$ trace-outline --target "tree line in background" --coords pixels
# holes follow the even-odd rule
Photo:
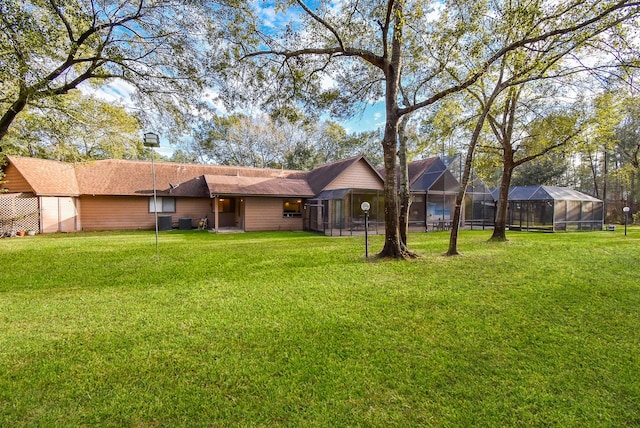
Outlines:
[[[637,200],[637,100],[632,78],[638,63],[636,32],[640,4],[631,0],[489,1],[368,0],[337,2],[211,0],[183,1],[10,0],[0,3],[0,141],[5,151],[68,160],[108,157],[138,158],[145,155],[138,139],[142,125],[170,134],[181,143],[174,159],[260,166],[307,168],[348,155],[364,153],[385,168],[385,241],[381,257],[411,257],[406,237],[410,200],[407,183],[407,162],[430,151],[429,145],[447,145],[464,153],[463,188],[457,198],[448,254],[457,254],[457,233],[465,189],[473,169],[501,189],[494,239],[505,240],[506,188],[519,180],[561,179],[606,200],[612,192],[622,192],[627,200]],[[336,119],[351,117],[370,102],[384,102],[386,117],[381,133],[348,134],[335,122],[318,120],[327,114]],[[127,83],[133,103],[127,109],[86,96],[88,85],[99,86],[115,82]]]
[[[185,160],[190,162],[209,163],[224,165],[238,165],[262,168],[281,168],[299,170],[310,170],[317,166],[357,155],[364,155],[375,165],[381,164],[381,151],[379,145],[379,132],[375,131],[350,133],[341,125],[331,120],[316,121],[300,112],[292,109],[286,109],[286,113],[281,112],[275,115],[260,114],[252,116],[240,113],[223,116],[215,115],[197,128],[193,139],[181,145],[171,160]]]

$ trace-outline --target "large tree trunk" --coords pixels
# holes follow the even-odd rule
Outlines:
[[[467,152],[463,174],[461,179],[459,191],[456,198],[452,222],[448,249],[445,255],[450,256],[460,255],[459,254],[457,247],[460,226],[462,218],[462,206],[470,176],[473,158],[479,135],[485,120],[486,114],[483,114],[476,125],[477,134],[475,130]]]
[[[497,241],[506,241],[506,229],[508,205],[508,198],[511,180],[514,168],[513,160],[510,158],[504,162],[499,191],[499,197],[497,205],[497,209],[495,225],[493,233],[490,239]]]
[[[389,108],[387,108],[387,116],[383,144],[385,176],[384,187],[385,237],[385,241],[383,249],[378,255],[379,257],[390,258],[403,258],[403,252],[399,235],[398,199],[397,194],[396,163],[398,119],[395,112],[389,115]]]
[[[11,105],[0,119],[0,142],[7,135],[9,127],[20,112],[25,108],[27,104],[28,98],[25,94],[21,93],[16,101]]]
[[[398,112],[398,98],[400,83],[402,41],[403,15],[403,2],[397,2],[393,4],[394,16],[392,46],[390,50],[391,58],[385,58],[383,65],[383,70],[385,77],[385,92],[386,122],[383,143],[385,178],[384,186],[385,236],[384,248],[377,256],[387,258],[404,258],[405,254],[399,236],[398,193],[396,174],[396,167],[398,128],[401,119]]]
[[[464,178],[461,183],[460,189],[456,197],[456,200],[452,222],[452,226],[450,236],[449,247],[446,256],[460,255],[457,249],[457,244],[462,213],[462,203],[463,203],[467,185],[466,186]],[[468,162],[469,170],[472,162],[468,160],[473,158],[473,153],[468,151],[467,156],[467,160],[465,163],[465,174]],[[468,182],[467,178],[466,182]]]
[[[400,181],[399,196],[399,229],[402,248],[407,251],[407,237],[409,226],[409,212],[411,203],[410,192],[410,185],[408,175],[407,144],[408,137],[406,135],[406,129],[407,119],[405,116],[399,125],[398,134],[399,145],[398,152],[399,167],[400,171],[399,177]]]
[[[499,192],[497,207],[496,219],[493,233],[490,240],[495,241],[506,241],[506,226],[508,206],[508,198],[513,171],[516,166],[514,159],[515,154],[512,144],[512,139],[518,101],[523,87],[510,87],[509,93],[506,99],[503,114],[503,120],[500,125],[499,130],[495,127],[493,128],[497,138],[501,142],[503,153],[503,167]]]
[[[600,198],[599,185],[598,186],[597,173],[597,164],[596,166],[597,152],[594,158],[590,153],[587,154],[591,173],[591,177],[593,181],[594,195],[596,198]]]

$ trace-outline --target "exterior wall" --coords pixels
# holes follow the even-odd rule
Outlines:
[[[197,227],[200,219],[206,217],[212,218],[212,201],[208,198],[177,198],[176,203],[176,213],[171,213],[174,226],[178,224],[180,217],[192,218],[192,227]],[[166,213],[163,215],[167,215],[170,213]]]
[[[35,191],[32,188],[24,178],[13,165],[9,164],[4,170],[5,176],[2,180],[7,182],[0,186],[0,188],[6,189],[10,193],[33,192]]]
[[[341,174],[332,182],[322,190],[346,189],[348,188],[378,190],[383,190],[383,183],[371,168],[365,161],[361,160],[350,167]]]
[[[155,215],[149,211],[149,197],[115,196],[82,196],[80,199],[81,209],[82,231],[107,230],[155,229]],[[176,198],[176,213],[159,213],[159,215],[171,215],[173,225],[177,227],[180,217],[192,217],[192,225],[196,226],[199,219],[208,216],[211,211],[211,200],[207,198]]]
[[[303,230],[303,222],[302,217],[284,217],[283,207],[284,199],[280,198],[252,197],[245,197],[245,231],[278,231],[280,230],[293,231]]]
[[[41,233],[74,232],[81,230],[77,207],[76,206],[77,202],[76,198],[68,197],[40,197]]]

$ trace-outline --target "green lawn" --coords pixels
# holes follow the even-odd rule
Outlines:
[[[364,260],[364,237],[333,238],[301,233],[269,233],[217,235],[199,231],[160,232],[159,259],[156,260],[154,232],[93,233],[0,239],[0,426],[143,426],[388,427],[427,426],[465,427],[522,426],[592,427],[640,426],[640,228],[630,229],[626,238],[620,228],[615,232],[561,233],[510,233],[508,243],[488,243],[489,231],[465,231],[460,238],[461,257],[445,258],[448,233],[410,234],[411,247],[423,256],[407,262]],[[382,247],[382,236],[370,237],[373,253]]]

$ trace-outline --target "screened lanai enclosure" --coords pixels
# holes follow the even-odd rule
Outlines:
[[[472,229],[476,228],[483,229],[495,226],[496,206],[496,200],[487,185],[479,179],[475,179],[468,185],[466,189],[464,202],[465,206],[464,213],[464,226]]]
[[[367,202],[371,205],[368,214],[368,231],[373,234],[384,233],[384,200],[383,191],[350,189],[323,190],[315,199],[309,200],[305,208],[305,229],[319,232],[332,236],[341,236],[365,233],[365,214],[361,207],[362,202]]]
[[[455,201],[459,188],[459,182],[444,161],[439,158],[430,158],[425,160],[415,161],[409,164],[409,177],[412,199],[409,216],[409,226],[411,230],[416,231],[448,230],[451,226],[452,216],[455,205]]]
[[[588,195],[569,188],[549,186],[525,186],[521,187],[512,187],[509,194],[507,221],[507,227],[512,230],[580,231],[589,230],[602,230],[604,221],[603,201]]]

